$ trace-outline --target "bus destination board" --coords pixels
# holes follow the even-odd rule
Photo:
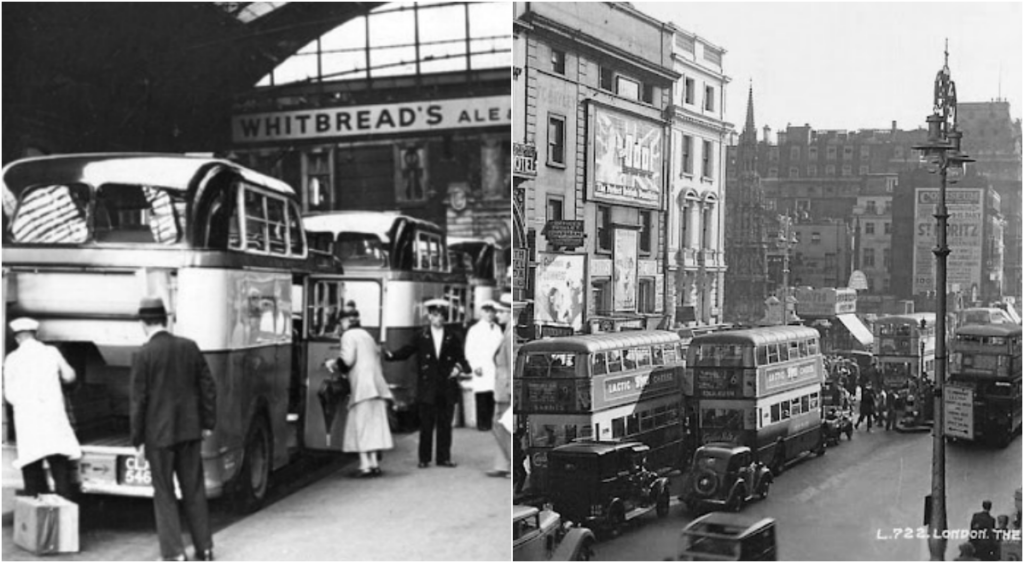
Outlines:
[[[740,384],[742,372],[734,369],[724,370],[694,368],[694,395],[699,398],[742,398],[742,392]]]
[[[565,413],[577,411],[576,384],[574,380],[527,380],[523,381],[524,389],[523,398],[524,412],[533,413]]]

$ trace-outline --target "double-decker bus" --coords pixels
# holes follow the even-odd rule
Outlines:
[[[694,337],[687,350],[684,392],[695,404],[698,416],[698,429],[701,443],[728,442],[749,446],[761,460],[778,472],[783,464],[809,451],[823,452],[820,429],[821,419],[821,392],[825,377],[822,357],[819,348],[819,334],[815,329],[799,326],[775,326],[713,333]]]
[[[1022,412],[1022,327],[1015,324],[964,325],[956,331],[951,348],[950,376],[944,386],[945,436],[961,439],[985,441],[1006,446],[1021,428]]]
[[[885,385],[890,390],[906,390],[912,381],[916,380],[926,373],[929,378],[934,378],[936,331],[935,313],[926,312],[901,315],[894,315],[878,318],[874,324],[873,333],[875,344],[875,356],[881,381],[872,383]]]
[[[337,335],[337,314],[348,301],[353,301],[360,312],[362,327],[393,351],[411,342],[416,331],[426,324],[423,302],[440,297],[450,302],[448,324],[461,330],[473,313],[467,276],[452,271],[444,230],[434,223],[394,212],[368,211],[337,211],[309,215],[304,218],[304,226],[317,248],[328,252],[340,261],[343,271],[334,276],[320,277],[312,286],[310,339],[311,357],[326,358],[337,354],[339,343]],[[414,420],[417,369],[414,357],[403,361],[383,363],[384,374],[395,397],[394,407],[398,425],[404,427]]]
[[[202,444],[206,489],[212,498],[235,490],[246,508],[255,508],[264,498],[272,471],[286,464],[303,446],[318,447],[302,439],[301,429],[310,418],[323,418],[320,404],[303,400],[307,383],[304,337],[310,318],[304,315],[303,297],[311,276],[332,264],[309,254],[296,195],[287,184],[223,160],[175,155],[107,154],[45,157],[16,161],[3,168],[4,245],[2,249],[7,317],[30,316],[40,321],[39,339],[57,346],[79,376],[69,395],[73,424],[84,454],[78,465],[83,493],[146,497],[153,495],[148,464],[136,464],[129,431],[130,373],[132,356],[147,341],[136,312],[142,296],[161,296],[168,310],[170,331],[196,341],[211,369],[217,388],[217,422],[214,434]],[[4,462],[11,462],[17,428],[4,437]]]
[[[626,440],[641,441],[650,447],[648,466],[653,469],[680,467],[683,462],[683,400],[681,388],[684,353],[679,335],[666,331],[629,331],[542,339],[526,343],[519,348],[514,379],[514,405],[516,414],[525,417],[533,484],[543,492],[546,488],[547,453],[554,447],[577,440]]]

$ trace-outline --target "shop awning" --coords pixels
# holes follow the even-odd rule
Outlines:
[[[853,337],[865,347],[869,349],[873,343],[873,336],[869,329],[853,314],[842,314],[837,316],[838,320],[843,324]]]

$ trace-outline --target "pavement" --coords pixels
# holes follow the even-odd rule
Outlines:
[[[384,453],[382,478],[360,479],[349,476],[356,466],[350,455],[298,490],[291,490],[258,512],[247,516],[227,515],[219,502],[211,506],[217,560],[275,561],[288,560],[316,561],[374,560],[511,561],[510,521],[511,480],[486,476],[484,471],[491,470],[497,448],[491,433],[459,428],[454,431],[453,460],[459,464],[457,468],[418,468],[416,454],[418,434],[395,434],[395,449]],[[85,513],[105,515],[105,524],[83,523],[82,553],[57,555],[62,560],[156,560],[159,554],[148,499],[108,499]],[[12,526],[6,517],[3,528],[3,560],[52,560],[55,556],[37,557],[14,546]],[[4,503],[7,510],[9,482],[4,475]]]

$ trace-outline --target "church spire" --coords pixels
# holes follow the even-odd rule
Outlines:
[[[754,110],[753,99],[752,80],[751,80],[749,89],[745,128],[744,126],[743,136],[747,142],[756,143],[756,136],[757,134],[754,121]]]

